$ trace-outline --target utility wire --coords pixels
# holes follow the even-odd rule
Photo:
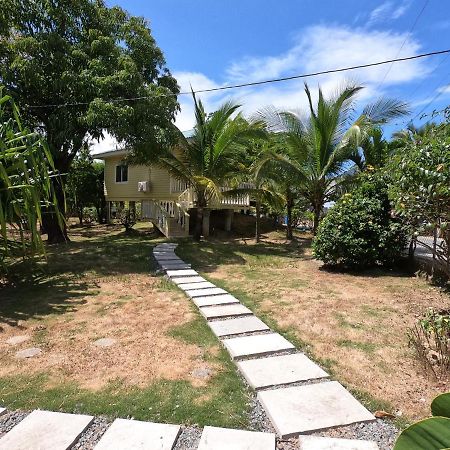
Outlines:
[[[404,40],[399,49],[395,57],[396,59],[399,56],[411,33],[412,33],[429,2],[429,0],[425,0],[425,2],[422,8],[416,18],[413,24]],[[382,79],[379,83],[377,87],[377,92],[383,84],[387,76],[390,72],[392,68],[394,63],[391,63],[387,70]]]
[[[430,105],[434,103],[445,91],[446,87],[450,87],[450,83],[448,83],[444,85],[441,90],[439,90],[433,98],[411,119],[411,121],[413,121],[418,117],[422,115],[426,109],[428,109]]]
[[[444,50],[436,51],[400,58],[398,58],[371,63],[321,71],[279,78],[232,85],[228,85],[214,88],[193,91],[194,94],[203,93],[207,93],[261,85],[311,77],[327,74],[336,73],[366,68],[388,64],[396,62],[408,61],[438,55],[450,53],[450,49],[446,49]],[[92,102],[70,102],[72,103],[39,105],[28,105],[28,108],[46,108],[59,107],[88,105]],[[111,103],[115,103],[139,100],[151,98],[153,96],[141,96],[141,97],[110,99],[104,101]],[[191,95],[190,90],[176,94],[159,94],[159,96]]]

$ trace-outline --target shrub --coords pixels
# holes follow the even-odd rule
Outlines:
[[[119,219],[120,223],[124,226],[126,231],[130,231],[136,223],[137,219],[136,212],[134,209],[130,209],[126,208],[119,212]]]
[[[350,193],[345,194],[329,211],[319,226],[317,234],[313,242],[313,250],[316,257],[328,265],[339,265],[344,267],[361,269],[377,265],[392,265],[400,258],[406,246],[406,233],[401,223],[392,216],[391,206],[388,197],[387,188],[383,178],[376,174],[369,173],[361,175],[361,184]]]

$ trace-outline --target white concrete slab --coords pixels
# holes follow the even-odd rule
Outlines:
[[[155,259],[158,261],[170,261],[185,262],[180,258],[178,257],[174,254],[164,254],[162,255],[155,255]]]
[[[256,389],[273,386],[326,377],[329,375],[305,355],[300,353],[270,357],[237,362],[237,366],[251,387]]]
[[[201,283],[207,281],[207,280],[200,276],[193,276],[189,277],[183,277],[173,278],[171,279],[176,285],[187,283]]]
[[[308,436],[299,436],[299,450],[378,450],[379,448],[376,442],[364,440],[346,439],[322,437]]]
[[[239,303],[235,303],[233,304],[217,306],[213,306],[201,307],[199,310],[202,315],[207,319],[214,319],[219,318],[236,316],[251,315],[252,311],[243,305]]]
[[[295,349],[294,345],[293,345],[282,336],[276,333],[271,333],[269,334],[265,334],[253,336],[237,337],[226,339],[222,341],[225,346],[233,358],[238,358],[262,355],[268,355],[276,352]]]
[[[282,389],[259,391],[258,398],[269,416],[278,434],[283,438],[295,436],[301,433],[355,423],[375,420],[374,416],[362,405],[338,382],[333,381],[301,386],[288,387]]]
[[[18,345],[27,341],[31,338],[30,337],[29,335],[17,335],[19,336],[14,336],[5,341],[11,345]]]
[[[167,270],[189,269],[192,267],[190,266],[192,265],[178,262],[170,262],[162,261],[164,262],[159,262],[160,267]]]
[[[174,447],[177,438],[180,432],[180,426],[121,419],[116,419],[108,429],[95,447],[95,450],[170,450]]]
[[[7,433],[0,440],[0,450],[65,450],[71,447],[76,441],[81,434],[89,425],[94,420],[92,416],[35,410]]]
[[[208,322],[208,324],[216,336],[220,337],[230,335],[254,332],[257,331],[264,331],[269,330],[268,326],[258,318],[255,315],[249,316],[215,321],[213,322]]]
[[[174,250],[162,249],[160,250],[154,250],[153,253],[156,256],[176,256],[175,252]]]
[[[199,297],[209,296],[223,294],[228,294],[226,293],[228,292],[221,288],[213,287],[215,288],[203,289],[199,289],[187,290],[186,292],[188,296],[192,298]]]
[[[194,271],[196,270],[188,269],[183,269],[181,270],[169,270],[167,271],[167,275],[172,278],[173,277],[179,277],[194,276],[198,276],[198,272]]]
[[[193,301],[199,308],[205,306],[209,306],[222,305],[239,303],[239,300],[234,297],[230,294],[222,294],[224,295],[219,295],[200,297],[196,297],[192,299]]]
[[[2,407],[0,407],[0,416],[5,413],[6,413],[6,409]]]
[[[206,426],[203,431],[199,445],[198,450],[275,450],[275,435],[271,433],[265,433],[221,428]]]
[[[190,290],[210,288],[214,288],[217,286],[207,281],[203,281],[205,282],[197,283],[188,283],[178,284],[178,287],[186,291]]]

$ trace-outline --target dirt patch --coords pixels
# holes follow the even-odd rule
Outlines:
[[[12,374],[48,373],[53,380],[59,383],[62,379],[75,381],[90,389],[100,389],[113,380],[119,380],[125,384],[143,386],[156,379],[188,379],[197,385],[207,382],[207,378],[202,379],[191,375],[196,369],[204,367],[201,347],[184,343],[167,335],[171,328],[192,321],[193,314],[185,298],[175,293],[157,292],[155,279],[144,275],[131,275],[124,278],[120,277],[99,282],[96,295],[85,297],[86,302],[65,315],[47,318],[37,323],[33,321],[19,324],[33,337],[30,341],[19,345],[10,345],[5,342],[17,333],[16,327],[6,326],[1,336],[0,349],[0,376]],[[30,345],[31,341],[43,350],[40,356],[18,362],[14,356],[17,351]],[[107,348],[94,345],[95,341],[102,338],[113,338],[116,342]]]

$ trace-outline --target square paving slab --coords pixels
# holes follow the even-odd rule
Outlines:
[[[108,429],[94,449],[97,450],[171,450],[174,446],[180,431],[181,426],[121,419],[116,419]]]
[[[299,436],[299,449],[302,450],[378,450],[379,448],[375,442],[364,440],[346,439],[322,437],[308,436]]]
[[[329,375],[302,353],[284,355],[251,360],[243,361],[237,363],[238,367],[250,385],[255,389],[272,386],[326,377]]]
[[[279,435],[283,438],[295,436],[301,433],[355,423],[374,420],[374,416],[362,405],[338,382],[333,381],[301,386],[290,387],[273,390],[259,391],[258,397]]]
[[[172,278],[173,277],[181,277],[194,276],[198,276],[198,272],[194,271],[196,270],[188,269],[184,269],[180,270],[167,270],[167,275]]]
[[[206,282],[207,280],[200,276],[194,276],[190,277],[184,277],[172,278],[172,280],[175,284],[180,285],[178,284],[193,283],[199,283]]]
[[[216,336],[220,337],[230,335],[269,330],[269,327],[257,317],[252,315],[252,316],[214,321],[215,322],[208,322],[208,324]]]
[[[230,294],[222,294],[224,295],[219,295],[200,297],[196,297],[192,299],[195,304],[199,307],[208,306],[222,305],[229,304],[239,303],[239,300],[234,297]]]
[[[209,296],[212,295],[227,294],[227,291],[224,290],[220,288],[214,287],[215,288],[203,289],[199,289],[187,290],[186,292],[188,296],[192,298],[199,297]]]
[[[268,355],[276,352],[295,349],[294,345],[293,345],[282,336],[276,333],[271,333],[262,335],[239,337],[225,339],[222,341],[232,357],[235,358],[247,357],[259,355]]]
[[[214,288],[217,286],[207,281],[203,281],[205,282],[197,283],[188,283],[178,284],[178,286],[182,289],[186,291],[190,290],[210,288]]]
[[[71,447],[81,434],[89,425],[94,420],[92,416],[72,414],[36,410],[31,413],[10,431],[0,439],[0,450],[65,450]]]
[[[178,257],[174,254],[164,254],[162,255],[155,255],[155,259],[159,261],[170,261],[185,262]]]
[[[275,435],[271,433],[265,433],[221,428],[206,426],[203,431],[199,445],[198,450],[275,450]]]
[[[163,269],[168,270],[191,269],[190,268],[192,267],[190,266],[192,265],[183,263],[175,262],[160,262],[159,264]]]
[[[235,303],[227,305],[219,306],[212,306],[204,307],[200,308],[200,313],[207,319],[212,319],[226,317],[236,316],[251,315],[252,311],[243,305],[239,303]]]

